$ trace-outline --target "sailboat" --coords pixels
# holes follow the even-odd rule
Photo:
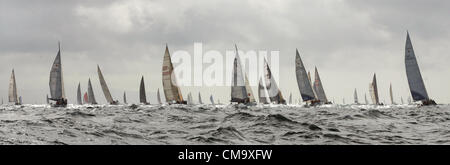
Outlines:
[[[193,101],[191,93],[188,93],[187,104],[192,105],[194,104]]]
[[[56,102],[50,104],[54,107],[66,107],[67,105],[67,100],[65,96],[64,88],[64,84],[62,71],[61,58],[60,43],[58,43],[58,52],[53,63],[50,73],[49,84],[50,90],[50,94],[51,98],[48,99]]]
[[[310,83],[313,90],[314,96],[317,101],[318,99],[317,94],[314,87],[314,82],[313,84],[312,80],[311,76],[312,78],[310,71],[308,71],[308,79]]]
[[[174,70],[170,55],[167,44],[166,46],[163,63],[162,72],[162,80],[165,97],[167,103],[172,104],[186,104],[187,102],[183,100],[183,98],[180,90],[177,84],[176,78],[173,72]]]
[[[14,70],[13,68],[10,80],[9,89],[9,102],[11,102],[15,104],[16,105],[20,105],[20,103],[18,99],[17,90],[15,75]]]
[[[378,94],[377,84],[376,79],[376,75],[375,73],[373,79],[372,83],[369,84],[369,91],[371,95],[372,101],[373,104],[380,105]]]
[[[286,104],[286,102],[282,95],[274,78],[272,74],[269,66],[266,60],[267,59],[264,59],[265,69],[265,78],[266,90],[267,88],[269,98],[271,103],[280,104]]]
[[[140,83],[139,94],[140,103],[147,105],[149,104],[146,99],[145,85],[144,81],[144,77],[142,76]]]
[[[213,97],[213,95],[210,95],[210,101],[212,105],[215,105]]]
[[[88,93],[86,92],[85,91],[83,99],[84,103],[85,104],[89,104]]]
[[[94,94],[92,86],[90,79],[89,77],[88,84],[88,90],[87,95],[88,93],[88,103],[91,104],[97,104]]]
[[[113,105],[117,105],[118,103],[117,99],[116,102],[112,97],[108,87],[101,71],[99,65],[97,65],[97,70],[99,79],[102,89],[103,92],[106,99],[109,104]]]
[[[330,104],[330,101],[329,103],[325,94],[321,80],[318,72],[317,67],[315,67],[315,75],[314,90],[316,94],[317,98],[321,103],[326,104]]]
[[[22,96],[19,96],[19,105],[22,105],[23,104],[22,100]]]
[[[261,77],[259,81],[258,90],[259,102],[262,104],[269,104],[268,98],[266,93],[266,89],[263,83],[263,82]]]
[[[292,93],[290,93],[289,98],[289,104],[292,105]]]
[[[315,105],[319,103],[321,101],[318,101],[315,97],[314,90],[313,92],[312,86],[307,74],[303,63],[300,57],[298,50],[296,50],[296,57],[295,61],[296,67],[296,75],[298,87],[300,91],[301,96],[303,101],[308,103],[311,105]]]
[[[409,34],[409,32],[407,32],[407,36],[405,48],[405,65],[408,82],[411,94],[414,101],[421,101],[423,106],[424,105],[436,105],[435,101],[429,98],[421,74],[415,55],[411,41]]]
[[[160,95],[159,89],[158,87],[157,94],[157,100],[159,104],[163,104],[162,103]]]
[[[392,85],[391,83],[389,88],[390,98],[391,104],[395,104],[394,101],[393,96]]]
[[[403,106],[404,102],[404,101],[402,97],[401,98],[401,103]]]
[[[231,88],[231,100],[230,102],[234,103],[255,104],[256,102],[253,95],[250,87],[248,83],[247,76],[243,73],[237,47],[235,44],[236,52],[236,56],[233,63],[232,81]]]
[[[354,102],[355,104],[359,104],[357,92],[356,88],[355,87],[354,94]]]
[[[366,96],[366,92],[364,96],[366,97],[364,97],[365,99],[365,104],[368,105],[369,104]]]
[[[82,103],[82,99],[81,96],[82,98],[81,93],[80,84],[79,82],[77,89],[77,102],[80,106]]]
[[[49,104],[50,104],[48,94],[46,96],[46,103]]]
[[[200,92],[199,92],[198,96],[199,102],[199,104],[203,104]]]
[[[127,104],[126,92],[124,90],[123,96],[123,100],[124,104]]]

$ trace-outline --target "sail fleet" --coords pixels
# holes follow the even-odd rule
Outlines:
[[[292,93],[289,93],[289,101],[287,102],[284,98],[275,79],[272,74],[269,63],[264,58],[264,73],[258,79],[258,101],[256,99],[249,84],[247,74],[242,66],[238,51],[237,45],[235,45],[235,55],[232,68],[231,97],[230,102],[237,104],[255,105],[259,102],[261,104],[298,104],[293,102]],[[332,103],[327,98],[317,67],[314,67],[314,82],[312,79],[310,72],[306,70],[298,49],[296,49],[295,60],[295,72],[297,85],[300,93],[301,99],[308,106],[314,106]],[[405,64],[406,74],[410,91],[412,97],[408,98],[408,103],[421,101],[421,105],[433,105],[437,104],[428,96],[417,61],[413,48],[409,32],[407,32],[405,51]],[[168,45],[166,45],[163,58],[162,73],[162,81],[163,91],[165,98],[165,103],[170,104],[194,104],[192,93],[188,94],[187,100],[184,100],[175,76],[173,76],[174,69],[169,51]],[[50,89],[50,98],[47,94],[47,103],[55,107],[66,107],[68,102],[65,93],[62,67],[61,52],[61,46],[58,42],[58,50],[50,71],[49,85]],[[87,91],[82,96],[82,91],[79,82],[77,88],[77,104],[97,104],[90,78],[89,77]],[[118,100],[114,100],[108,87],[107,83],[99,65],[97,65],[98,78],[107,104],[114,105],[120,104]],[[18,105],[22,104],[21,96],[18,96],[15,73],[13,68],[11,75],[9,86],[9,102]],[[372,104],[379,105],[384,104],[380,101],[376,75],[374,72],[372,80],[369,84],[369,92]],[[142,75],[139,87],[139,97],[140,103],[145,105],[150,104],[147,100],[145,88],[144,77]],[[395,104],[393,93],[392,84],[389,84],[389,96],[391,104]],[[362,104],[358,99],[357,89],[355,87],[354,92],[354,104]],[[157,104],[165,104],[161,99],[159,87],[157,93]],[[199,91],[198,96],[198,104],[204,104]],[[212,105],[216,105],[213,95],[210,95],[210,101]],[[123,96],[123,103],[128,104],[125,90]],[[366,94],[364,94],[365,104],[369,104],[367,98]],[[400,102],[403,104],[403,97]]]

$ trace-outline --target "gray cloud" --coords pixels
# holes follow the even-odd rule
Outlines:
[[[347,102],[351,101],[353,89],[357,88],[361,98],[367,90],[372,74],[376,71],[380,86],[380,98],[388,101],[388,83],[393,82],[395,96],[405,98],[409,96],[403,61],[406,30],[410,31],[413,43],[429,94],[439,102],[449,103],[449,77],[439,75],[450,75],[446,62],[450,60],[447,54],[449,42],[448,1],[362,1],[352,0],[330,1],[323,0],[315,1],[260,1],[256,0],[242,1],[237,0],[225,1],[198,0],[194,1],[179,0],[175,1],[145,1],[141,0],[127,1],[11,1],[0,1],[0,87],[0,94],[6,99],[10,70],[15,67],[20,95],[24,95],[24,101],[29,103],[44,102],[44,98],[48,91],[48,77],[51,64],[56,53],[58,39],[62,41],[63,57],[63,65],[67,95],[70,100],[75,100],[76,85],[80,82],[85,91],[88,77],[93,79],[97,100],[105,102],[97,79],[96,64],[100,64],[114,97],[121,97],[123,90],[127,91],[130,101],[137,101],[137,92],[140,76],[144,74],[148,92],[153,92],[162,87],[160,70],[164,51],[164,46],[167,42],[171,51],[182,50],[192,51],[194,42],[203,42],[205,50],[218,50],[222,52],[233,49],[233,44],[237,43],[241,50],[280,50],[280,87],[286,98],[291,91],[295,99],[300,96],[295,80],[294,64],[295,48],[298,48],[307,67],[313,71],[314,66],[318,67],[328,97],[340,103],[344,96]],[[223,102],[229,101],[229,87],[182,87],[183,93],[201,91],[204,97],[212,93]],[[150,96],[152,103],[156,101],[154,92]]]

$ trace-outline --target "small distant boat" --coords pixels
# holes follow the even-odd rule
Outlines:
[[[356,88],[355,87],[354,94],[354,102],[355,104],[359,104],[357,92]]]
[[[126,92],[124,90],[123,96],[123,100],[124,104],[127,104]]]
[[[183,98],[180,90],[178,86],[177,85],[177,81],[175,76],[173,76],[173,72],[174,70],[169,51],[167,44],[166,46],[163,63],[162,72],[162,80],[165,97],[167,103],[172,104],[187,104],[187,102],[183,100]]]
[[[404,101],[402,97],[401,98],[401,104],[404,104]]]
[[[84,94],[83,100],[84,98],[83,102],[84,100],[84,104],[89,104],[88,94],[86,91]]]
[[[408,82],[411,94],[414,101],[421,101],[423,106],[424,105],[436,105],[436,103],[434,100],[430,99],[427,93],[421,74],[416,58],[411,41],[409,34],[409,32],[407,32],[407,36],[405,48],[405,65]]]
[[[369,103],[366,96],[366,92],[364,96],[366,97],[364,97],[365,99],[365,104],[368,105]]]
[[[100,68],[98,64],[97,66],[97,70],[99,79],[102,89],[103,92],[106,99],[109,104],[113,105],[117,105],[118,103],[118,101],[113,99],[108,87],[102,73]]]
[[[144,78],[143,75],[140,82],[139,95],[140,103],[147,105],[150,104],[147,102],[145,88]]]
[[[234,58],[233,67],[232,77],[231,92],[231,101],[229,102],[236,103],[241,103],[250,105],[251,104],[255,104],[256,102],[250,87],[248,83],[247,76],[244,74],[242,69],[238,51],[237,47],[235,44],[236,52],[236,57]]]
[[[163,104],[162,103],[160,95],[159,89],[158,87],[157,94],[157,100],[159,104]]]
[[[301,96],[303,101],[309,103],[309,105],[316,105],[321,102],[320,101],[316,99],[311,83],[310,79],[309,79],[307,74],[303,63],[300,57],[298,50],[296,50],[296,60],[295,58],[296,69],[295,67],[296,72],[297,84],[300,91]]]
[[[323,87],[318,71],[316,66],[315,68],[315,74],[314,89],[316,96],[317,99],[323,104],[330,104],[332,103],[328,102],[325,92],[323,88]]]
[[[22,100],[22,96],[19,96],[19,105],[22,105],[23,104]]]
[[[194,104],[193,101],[191,93],[188,93],[187,104],[192,105]]]
[[[46,96],[46,103],[49,104],[50,104],[48,94]]]
[[[272,74],[269,66],[265,58],[264,60],[265,70],[265,86],[268,92],[268,96],[270,100],[271,103],[280,104],[286,104],[286,102],[282,95],[274,78]]]
[[[88,84],[88,93],[87,91],[88,95],[88,103],[91,104],[97,104],[94,94],[92,86],[90,79],[89,77]]]
[[[215,105],[213,95],[210,95],[210,101],[212,105]]]
[[[289,103],[291,106],[293,102],[292,101],[292,93],[290,93],[289,98]]]
[[[14,70],[13,68],[10,80],[9,89],[9,102],[16,104],[14,105],[19,105],[21,104],[18,98],[16,82]]]
[[[412,104],[412,100],[411,97],[408,97],[408,104]]]
[[[200,92],[198,94],[199,104],[203,104]]]
[[[258,88],[258,92],[259,102],[262,104],[269,104],[268,98],[266,92],[266,88],[263,83],[262,78],[260,78]]]
[[[77,89],[77,103],[80,105],[82,105],[82,99],[81,96],[82,98],[81,93],[80,84],[79,82]]]
[[[66,107],[67,105],[67,100],[65,96],[64,88],[64,84],[62,71],[61,58],[61,54],[60,43],[58,43],[58,52],[56,57],[53,63],[50,73],[49,85],[51,98],[48,99],[56,102],[50,104],[54,107]]]
[[[393,96],[392,85],[393,84],[390,84],[389,90],[390,96],[390,100],[392,105],[396,104],[394,102]]]
[[[374,74],[372,83],[369,84],[369,92],[370,92],[373,104],[380,105],[378,94],[378,91],[376,78],[376,74]]]

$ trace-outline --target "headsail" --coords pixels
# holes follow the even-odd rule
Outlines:
[[[318,72],[317,67],[315,67],[315,75],[314,90],[318,99],[323,103],[327,103],[328,101],[325,94],[321,80]]]
[[[359,104],[357,93],[357,91],[355,87],[354,94],[354,102],[355,104]]]
[[[375,73],[373,79],[372,83],[369,84],[369,88],[371,90],[369,90],[370,92],[373,104],[374,104],[378,105],[379,103],[378,91],[377,86],[376,78],[376,74]]]
[[[184,103],[184,101],[180,90],[177,84],[176,78],[174,73],[173,72],[174,70],[170,55],[167,44],[166,46],[163,63],[162,72],[162,80],[164,92],[166,100],[166,102],[171,103]]]
[[[394,101],[393,96],[392,85],[391,83],[389,88],[390,98],[391,104],[395,104]]]
[[[145,85],[144,81],[144,77],[142,76],[140,84],[139,93],[140,103],[147,104],[148,104],[146,98]]]
[[[249,84],[249,82],[246,74],[245,76],[245,85],[247,93],[248,99],[249,97],[249,102],[251,103],[255,103],[256,101],[251,88]]]
[[[301,95],[303,101],[311,101],[315,99],[315,96],[310,82],[303,63],[298,52],[298,50],[296,50],[296,57],[295,61],[296,65],[296,75],[298,87],[300,91]]]
[[[412,96],[414,101],[419,101],[428,100],[429,98],[424,84],[418,64],[415,55],[412,44],[410,38],[409,33],[407,33],[407,36],[405,48],[405,64],[407,77],[410,90]]]
[[[162,103],[160,95],[159,89],[158,87],[157,94],[157,100],[159,104],[163,104]]]
[[[199,104],[203,104],[200,92],[199,92],[198,96],[199,102]]]
[[[124,104],[127,104],[126,92],[124,90],[123,96],[123,100]]]
[[[268,93],[268,96],[270,100],[270,102],[278,104],[286,104],[286,102],[281,93],[275,80],[275,79],[272,74],[269,66],[266,60],[264,58],[265,74],[265,82]]]
[[[80,106],[82,103],[82,99],[81,96],[82,98],[81,93],[80,84],[79,82],[77,89],[77,102]]]
[[[63,80],[62,68],[61,61],[61,55],[60,46],[58,42],[58,47],[59,47],[57,55],[53,63],[50,73],[50,78],[49,83],[51,98],[53,100],[60,100],[65,99],[64,85]]]
[[[97,104],[94,94],[92,86],[90,79],[89,77],[88,84],[88,103],[91,104]]]
[[[234,58],[233,67],[232,77],[231,92],[231,101],[229,102],[233,102],[242,103],[249,102],[249,98],[247,92],[246,86],[246,82],[244,79],[243,71],[241,65],[237,48],[237,47],[235,44],[236,50],[236,57]]]
[[[263,83],[262,78],[259,80],[258,91],[259,102],[262,104],[267,104],[269,103],[268,98],[266,93],[266,89]]]
[[[16,83],[14,70],[13,68],[12,72],[9,85],[9,102],[12,102],[16,104],[19,104],[19,100],[18,99]]]
[[[114,104],[116,103],[113,99],[107,85],[102,73],[99,67],[99,65],[97,65],[97,70],[99,78],[100,83],[102,88],[102,90],[106,99],[109,104]]]

